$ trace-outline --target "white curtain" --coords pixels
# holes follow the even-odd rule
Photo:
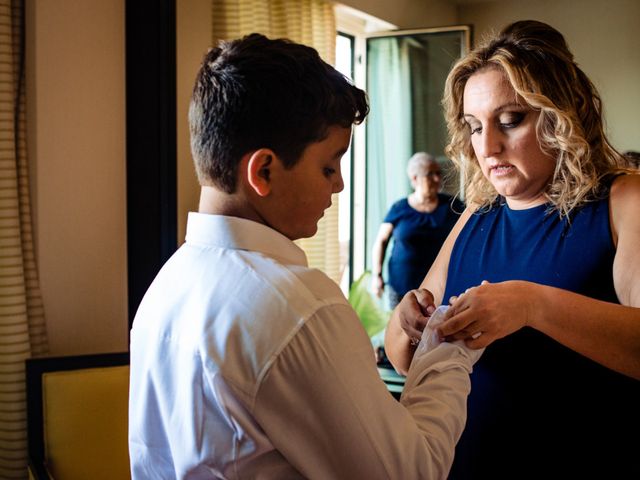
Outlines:
[[[25,360],[30,357],[40,355],[47,352],[47,342],[43,309],[35,260],[31,223],[29,183],[25,136],[24,53],[24,0],[0,0],[0,479],[21,479],[27,477],[27,444],[26,423]]]
[[[213,45],[220,39],[228,40],[238,38],[253,32],[261,33],[271,38],[286,38],[315,48],[327,63],[334,65],[335,59],[336,24],[333,4],[322,0],[212,0]],[[295,242],[305,251],[310,265],[323,271],[336,282],[340,281],[338,202],[337,193],[332,199],[332,206],[321,220],[317,234],[311,238]]]

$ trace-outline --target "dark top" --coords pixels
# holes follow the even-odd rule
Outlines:
[[[638,452],[640,428],[640,382],[610,370],[576,353],[541,333],[527,327],[490,345],[474,368],[471,378],[472,388],[468,403],[468,422],[457,447],[450,478],[640,478],[640,456]],[[516,211],[503,204],[496,205],[489,212],[472,215],[459,235],[452,251],[444,299],[458,294],[486,279],[491,282],[519,279],[557,287],[605,301],[619,303],[614,290],[612,268],[615,251],[610,232],[608,198],[588,204],[573,215],[570,222],[560,219],[557,213],[546,213],[547,205]]]
[[[451,229],[464,209],[464,205],[460,202],[445,194],[438,194],[438,205],[434,211],[429,213],[418,211],[411,207],[406,198],[397,201],[391,207],[383,221],[393,225],[393,244],[388,264],[388,283],[401,298],[409,290],[419,287]]]

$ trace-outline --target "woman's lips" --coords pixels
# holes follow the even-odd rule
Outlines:
[[[501,176],[507,175],[514,171],[515,169],[516,168],[511,165],[505,164],[499,164],[501,165],[497,165],[490,167],[490,171],[492,175],[500,177]]]

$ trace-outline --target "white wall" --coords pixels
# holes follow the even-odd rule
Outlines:
[[[128,341],[126,251],[124,36],[124,0],[27,0],[28,149],[33,175],[36,249],[51,353],[55,355],[126,350]]]

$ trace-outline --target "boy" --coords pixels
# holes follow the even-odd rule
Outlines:
[[[223,44],[207,53],[197,77],[189,113],[192,151],[202,191],[198,213],[189,213],[186,241],[161,270],[139,307],[132,329],[129,440],[133,479],[196,478],[445,478],[465,421],[470,369],[478,354],[448,343],[415,356],[401,404],[394,400],[377,374],[371,343],[338,286],[321,272],[307,267],[305,254],[291,241],[313,235],[332,195],[344,188],[339,163],[349,144],[352,125],[361,123],[369,110],[365,94],[327,64],[309,47],[256,34]]]

